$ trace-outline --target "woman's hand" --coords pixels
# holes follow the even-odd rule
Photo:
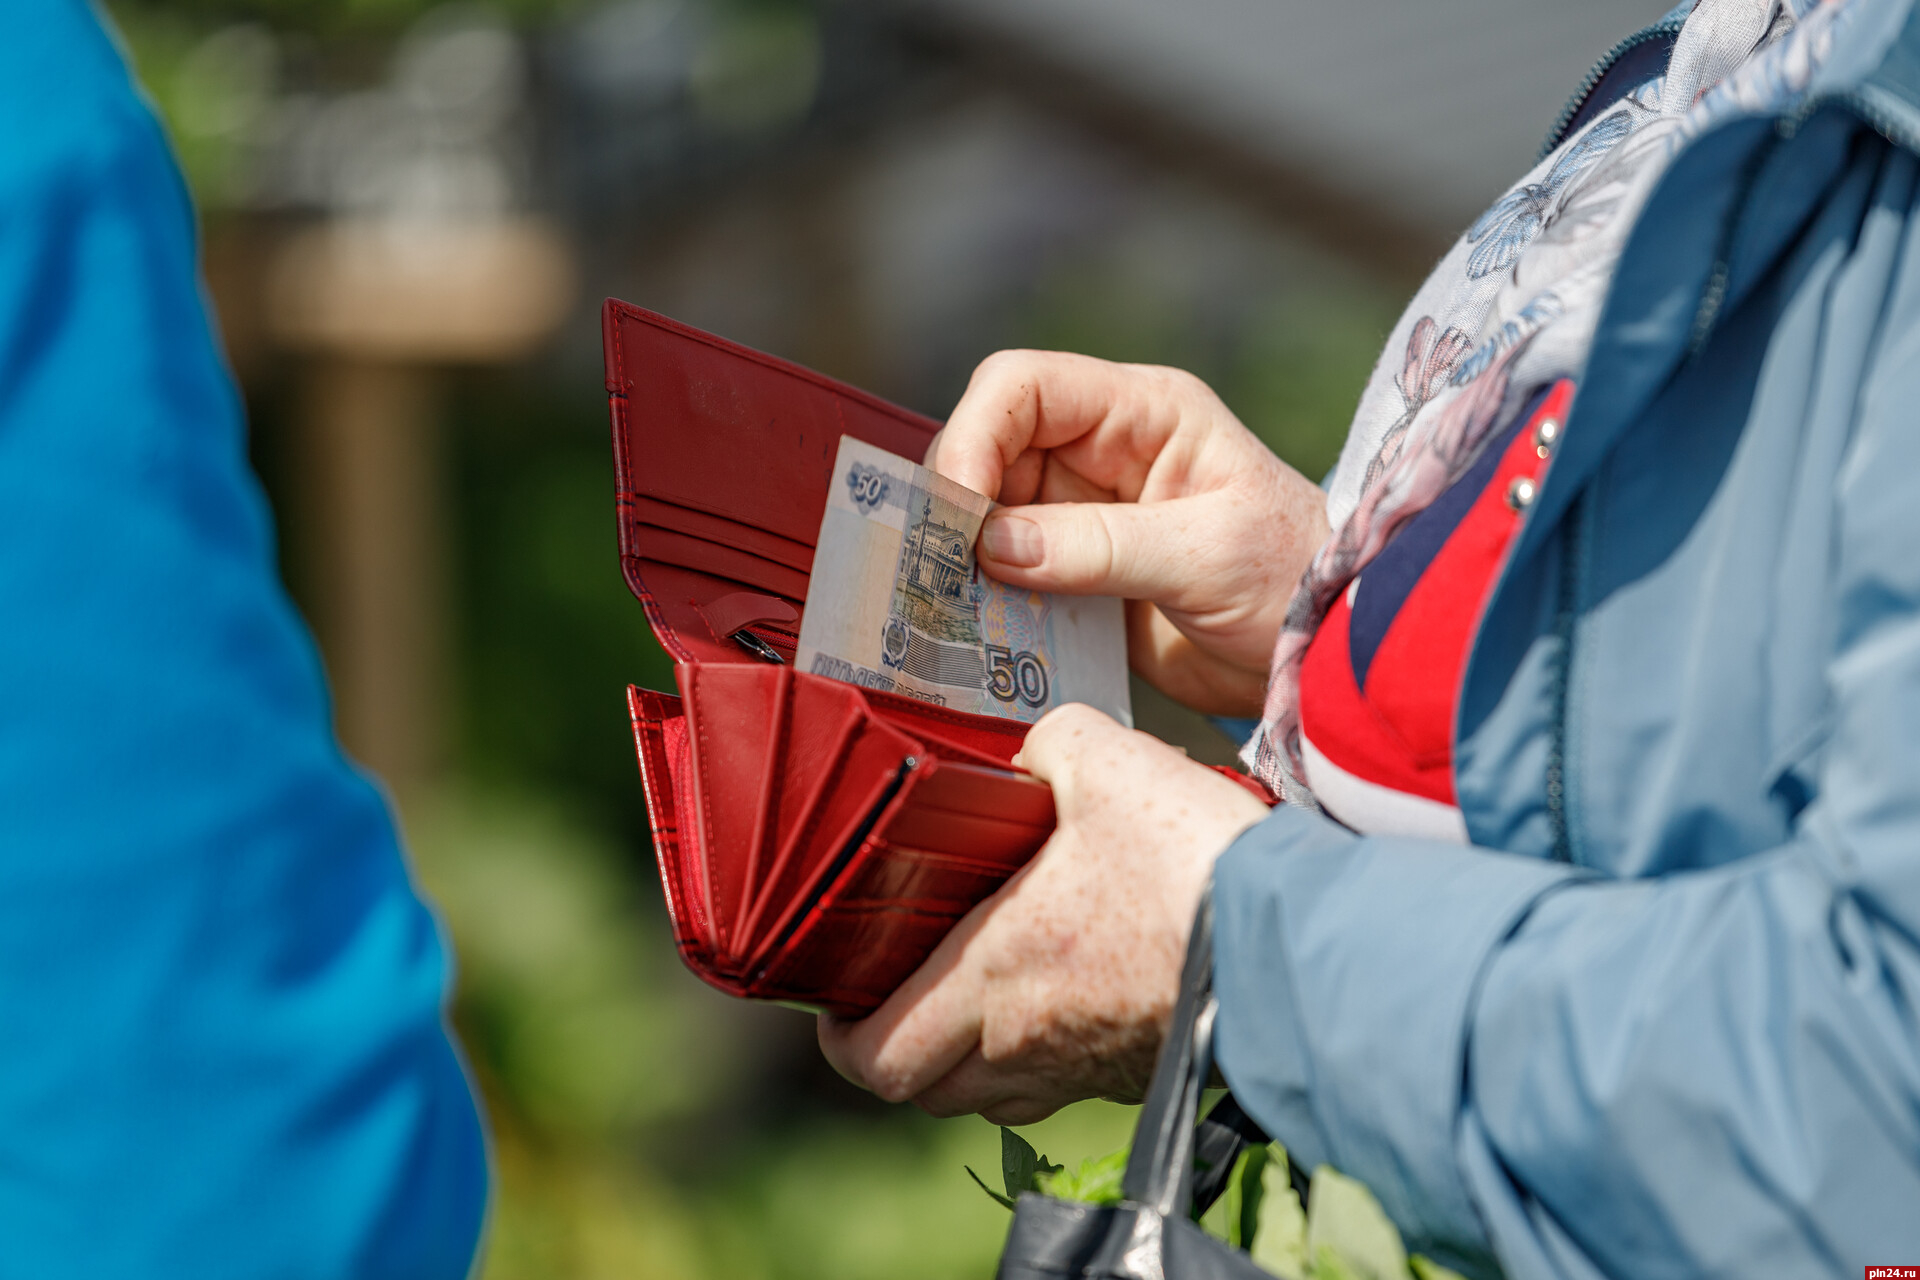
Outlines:
[[[1123,728],[1101,713],[1076,703],[1053,711],[1030,730],[1019,763],[1053,787],[1059,826],[1035,860],[958,924],[920,969],[875,1013],[856,1022],[823,1015],[818,1030],[823,1051],[843,1075],[891,1101],[911,1099],[936,1116],[979,1112],[996,1123],[1025,1125],[1087,1096],[1139,1099],[1147,1085],[1172,1010],[1191,925],[1214,861],[1238,833],[1267,815],[1268,808],[1241,787],[1147,735]]]
[[[1200,380],[1177,370],[1109,362],[1062,353],[1007,350],[985,360],[927,455],[927,466],[1003,504],[982,529],[980,563],[994,577],[1018,586],[1071,594],[1120,596],[1128,600],[1129,651],[1133,667],[1154,686],[1192,708],[1212,714],[1258,715],[1277,633],[1296,582],[1328,533],[1323,492],[1263,446]]]

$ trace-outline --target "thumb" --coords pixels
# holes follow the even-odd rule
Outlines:
[[[1132,733],[1097,708],[1078,703],[1067,703],[1050,711],[1031,727],[1012,763],[1055,788],[1057,799],[1060,788],[1071,780],[1072,760],[1085,746],[1085,740],[1111,734],[1127,735]]]
[[[979,541],[979,563],[993,577],[1014,586],[1040,591],[1153,600],[1170,597],[1192,586],[1193,557],[1179,550],[1199,545],[1192,537],[1200,513],[1185,499],[1153,503],[1052,503],[997,509],[986,518]]]

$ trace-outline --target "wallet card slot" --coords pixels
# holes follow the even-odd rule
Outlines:
[[[1033,855],[1031,846],[1017,859],[1000,860],[941,852],[897,842],[890,835],[877,845],[877,853],[864,863],[858,880],[837,893],[830,905],[837,910],[863,911],[900,909],[958,919],[1000,887]]]
[[[682,660],[738,661],[737,644],[711,644],[697,612],[680,606],[744,588],[782,596],[800,609],[840,437],[847,434],[905,457],[918,457],[940,425],[845,384],[610,298],[602,313],[622,557],[629,584],[648,609],[649,621],[667,650]],[[754,633],[784,653],[790,646],[757,627]]]
[[[1051,788],[1030,775],[998,768],[943,761],[940,769],[932,772],[914,794],[915,808],[940,810],[962,815],[992,816],[1044,833],[1050,831],[1057,821]]]
[[[919,967],[951,930],[960,917],[889,906],[866,909],[829,908],[811,916],[786,950],[746,988],[749,995],[764,998],[786,998],[820,1005],[841,1016],[858,1017],[872,1012]]]
[[[783,666],[775,669],[777,692],[769,736],[769,751],[755,804],[756,816],[743,877],[744,890],[738,924],[728,940],[736,954],[744,950],[746,931],[753,924],[747,915],[757,903],[763,850],[778,834],[777,818],[778,804],[792,759],[787,739],[793,701],[792,668]]]
[[[874,827],[897,797],[906,780],[918,763],[914,757],[907,755],[878,789],[859,820],[836,843],[836,851],[811,877],[805,889],[778,921],[767,944],[758,950],[767,955],[778,955],[799,926],[813,913],[824,894],[854,861]],[[764,960],[755,965],[756,971],[764,968]]]
[[[638,558],[727,579],[754,590],[777,595],[793,601],[805,601],[808,581],[807,574],[747,552],[675,531],[646,527],[637,531],[633,551]]]
[[[1051,791],[1042,784],[1000,771],[943,764],[934,759],[917,769],[841,872],[828,879],[785,938],[749,981],[753,992],[808,985],[813,999],[871,1009],[919,966],[957,920],[996,891],[1034,856],[1052,830]],[[1018,820],[982,818],[1001,802],[1024,811]],[[830,973],[831,992],[801,982],[802,975]],[[906,835],[928,836],[929,849],[906,843]],[[953,851],[950,845],[983,837],[987,843]],[[979,806],[973,813],[944,806],[960,804]],[[993,825],[961,830],[968,821]]]
[[[743,951],[753,953],[763,917],[777,893],[788,892],[804,876],[803,845],[820,824],[822,810],[842,775],[842,770],[864,725],[865,715],[856,693],[801,676],[792,683],[793,710],[781,758],[787,775],[780,794],[775,826],[776,847],[742,927]]]
[[[903,809],[889,825],[885,837],[891,842],[945,856],[970,857],[984,865],[1017,866],[1029,859],[1051,833],[1051,825],[1039,826],[1029,821],[976,812],[964,812],[921,804],[916,794],[916,803]]]
[[[736,520],[668,502],[641,494],[621,495],[619,504],[636,531],[661,530],[680,533],[749,553],[802,574],[810,574],[814,556],[814,546]]]
[[[749,901],[755,859],[752,843],[759,829],[759,801],[769,775],[778,769],[780,743],[765,730],[775,717],[791,668],[766,665],[681,664],[674,670],[682,692],[692,744],[692,806],[703,851],[708,913],[712,916],[719,960],[727,965],[739,958],[739,924]]]

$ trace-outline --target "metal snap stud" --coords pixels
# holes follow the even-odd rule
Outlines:
[[[1548,417],[1541,420],[1536,427],[1533,436],[1536,454],[1543,459],[1549,456],[1561,432],[1561,424],[1556,418]]]
[[[1507,505],[1516,512],[1524,511],[1534,499],[1537,493],[1535,482],[1529,477],[1522,475],[1515,477],[1509,486],[1506,495]]]

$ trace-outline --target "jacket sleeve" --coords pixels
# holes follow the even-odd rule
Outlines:
[[[442,1014],[450,966],[434,919],[415,893],[383,798],[335,744],[318,659],[277,579],[268,511],[248,471],[241,410],[197,289],[193,211],[159,128],[86,0],[48,0],[11,11],[0,49],[0,674],[0,1027],[0,1234],[10,1271],[35,1276],[462,1277],[469,1271],[487,1202],[480,1118]]]
[[[1246,1107],[1309,1166],[1326,1161],[1367,1181],[1412,1238],[1479,1272],[1496,1256],[1511,1276],[1836,1275],[1920,1260],[1920,560],[1920,428],[1920,257],[1909,243],[1861,393],[1837,482],[1829,730],[1808,771],[1815,784],[1785,843],[1726,865],[1646,880],[1602,880],[1561,864],[1415,840],[1364,838],[1301,811],[1278,811],[1222,855],[1214,887],[1222,1071]]]

